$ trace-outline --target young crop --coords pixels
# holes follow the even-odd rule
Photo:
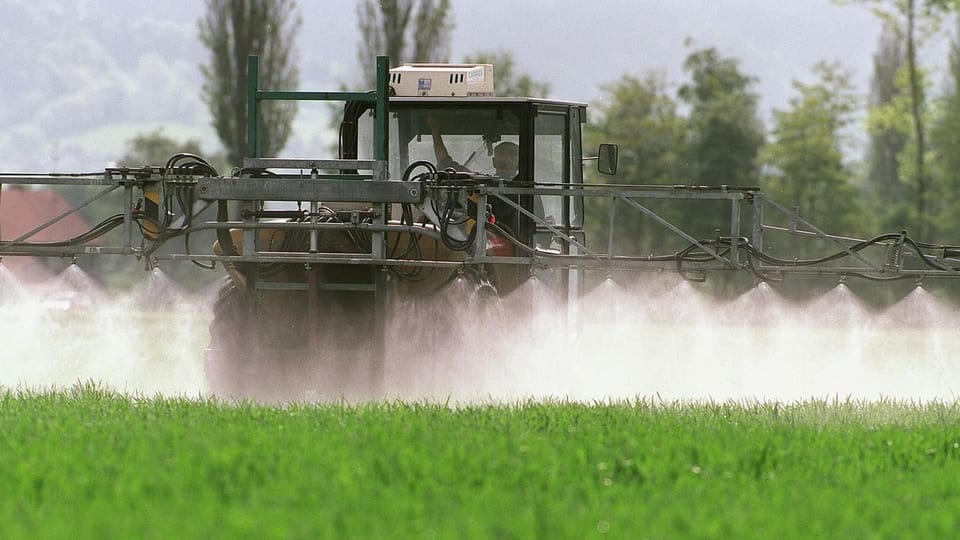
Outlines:
[[[281,407],[202,400],[130,397],[88,383],[67,391],[40,393],[0,391],[0,535],[5,538],[94,537],[522,538],[647,537],[946,537],[956,528],[960,491],[952,473],[960,463],[960,405],[953,403],[918,404],[824,400],[787,404],[760,402],[661,403],[653,400],[584,404],[564,401],[477,405],[390,402],[363,404],[297,404]]]

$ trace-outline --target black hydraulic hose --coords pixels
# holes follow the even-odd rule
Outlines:
[[[183,152],[175,154],[168,159],[165,166],[166,169],[183,168],[202,174],[206,174],[212,176],[219,176],[219,174],[211,164],[203,158],[195,154]],[[178,165],[180,161],[188,161],[186,163]]]
[[[676,253],[673,257],[676,261],[677,272],[682,274],[683,270],[682,266],[684,261],[693,262],[707,262],[715,258],[708,254],[694,255],[690,255],[693,251],[702,246],[713,245],[717,245],[718,247],[722,244],[727,244],[727,248],[716,252],[717,256],[722,257],[730,253],[730,244],[729,239],[721,239],[717,240],[702,240],[697,244],[693,244]]]
[[[808,259],[782,259],[762,252],[755,249],[751,244],[747,243],[745,247],[759,259],[764,262],[784,266],[807,266],[831,262],[849,256],[848,251],[858,252],[870,246],[884,241],[901,238],[899,233],[889,233],[866,240],[851,245],[848,249],[824,257]]]
[[[454,223],[453,214],[458,206],[456,200],[451,198],[445,206],[443,213],[440,218],[440,234],[442,242],[450,249],[456,251],[466,251],[473,245],[476,239],[476,226],[469,232],[465,240],[457,240],[451,237],[449,231],[449,226]]]
[[[14,246],[53,247],[71,247],[84,244],[100,237],[106,234],[117,227],[123,224],[125,217],[121,214],[117,214],[106,219],[89,230],[81,234],[62,241],[19,242],[10,244]]]
[[[949,272],[955,272],[959,270],[953,267],[947,266],[929,258],[922,252],[919,245],[909,237],[904,237],[904,242],[912,246],[922,261],[933,268]]]
[[[425,160],[419,160],[411,163],[405,169],[401,179],[403,181],[409,181],[411,172],[419,167],[424,167],[428,169],[428,175],[435,175],[437,171],[436,166],[432,162]]]
[[[758,250],[748,242],[744,242],[744,246],[750,254],[756,257],[763,262],[783,266],[810,266],[835,261],[851,255],[846,251],[841,251],[824,257],[811,259],[797,259],[793,260],[783,259],[766,254]],[[923,245],[916,242],[909,237],[904,237],[904,242],[913,247],[918,257],[927,265],[935,269],[945,271],[956,271],[959,269],[944,265],[924,254],[922,250]],[[868,240],[862,241],[850,246],[849,251],[858,252],[872,245],[891,240],[899,240],[901,233],[887,233]],[[876,278],[884,281],[891,278]]]

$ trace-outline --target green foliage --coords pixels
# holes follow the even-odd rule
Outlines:
[[[202,156],[203,155],[199,141],[195,139],[179,142],[163,133],[163,128],[158,128],[150,133],[139,133],[134,138],[127,141],[127,154],[118,162],[122,166],[129,166],[133,167],[144,165],[162,166],[172,156],[177,153],[184,152]]]
[[[851,184],[853,172],[844,160],[845,130],[850,124],[859,104],[848,73],[837,64],[819,63],[813,69],[818,81],[810,85],[795,80],[793,86],[797,95],[791,99],[789,110],[774,110],[774,125],[771,131],[772,141],[761,151],[761,161],[767,165],[768,172],[762,182],[762,189],[780,203],[800,206],[804,216],[819,227],[837,234],[870,234],[870,223],[864,223],[858,191]]]
[[[905,121],[894,129],[892,119],[886,118],[881,121],[876,122],[872,128],[868,128],[869,141],[868,152],[869,172],[868,181],[872,191],[884,199],[891,199],[885,194],[901,189],[898,158],[904,148],[909,127]],[[895,101],[902,101],[902,88],[897,82],[897,73],[903,72],[904,54],[901,41],[888,25],[881,34],[877,51],[874,55],[869,110],[878,112],[886,106],[895,110],[903,110],[903,104],[894,107],[890,104]]]
[[[585,148],[591,149],[601,142],[614,142],[620,145],[620,168],[615,180],[620,183],[672,185],[676,184],[756,186],[759,179],[756,158],[764,138],[763,127],[757,115],[757,96],[748,90],[755,80],[739,72],[737,60],[721,57],[713,48],[691,53],[684,65],[692,80],[680,87],[679,96],[690,109],[687,119],[680,115],[677,102],[667,91],[668,85],[661,75],[651,74],[644,78],[626,77],[604,88],[605,94],[599,106],[601,118],[586,126]],[[616,214],[613,249],[615,254],[639,254],[670,255],[688,247],[690,242],[626,201],[618,200],[613,203]],[[715,238],[717,228],[729,223],[729,207],[712,201],[667,199],[638,201],[645,209],[696,238]],[[595,198],[587,201],[587,229],[590,235],[588,242],[606,252],[609,234],[608,218],[611,201]],[[733,280],[718,279],[719,289],[732,286]],[[592,181],[608,179],[594,177]]]
[[[296,90],[299,83],[299,74],[296,65],[297,54],[293,44],[302,23],[295,0],[207,0],[207,13],[199,24],[200,39],[210,52],[209,62],[201,66],[204,81],[203,95],[213,117],[213,125],[226,150],[228,162],[239,166],[247,152],[247,57],[252,54],[260,55],[260,74],[261,88],[268,90]],[[274,156],[280,152],[291,135],[292,123],[297,111],[296,102],[266,102],[261,108],[260,129],[261,155]]]
[[[707,185],[755,186],[758,178],[757,154],[764,141],[764,129],[757,112],[757,95],[750,90],[756,79],[741,73],[738,60],[721,57],[713,47],[692,52],[684,61],[684,68],[691,80],[679,88],[679,98],[690,107],[687,152],[687,158],[691,166],[692,179],[696,184]]]
[[[741,73],[737,59],[722,57],[713,47],[694,51],[685,59],[684,68],[691,80],[679,88],[679,97],[689,108],[684,158],[689,168],[689,183],[710,186],[756,187],[759,183],[758,154],[764,143],[764,128],[757,111],[758,96],[751,90],[756,78]],[[731,234],[718,228],[723,224],[729,223],[729,207],[705,202],[701,204],[689,203],[684,209],[683,228],[699,239],[713,238],[720,234]],[[729,275],[714,281],[716,292],[729,294],[736,281]]]
[[[495,52],[487,51],[481,51],[464,59],[464,63],[473,64],[482,64],[486,63],[494,65],[495,87],[496,96],[519,97],[532,97],[545,98],[550,96],[550,83],[545,81],[536,81],[527,73],[518,72],[513,56],[509,51],[500,50]]]
[[[958,6],[956,0],[859,0],[884,22],[886,29],[902,43],[903,59],[902,74],[896,70],[896,83],[901,90],[878,104],[881,110],[871,113],[874,133],[902,134],[905,138],[905,145],[898,157],[899,179],[906,187],[906,197],[894,198],[883,192],[891,186],[886,186],[879,191],[882,217],[885,225],[910,229],[916,236],[925,237],[930,231],[930,205],[935,192],[928,166],[930,155],[927,146],[929,115],[926,95],[929,84],[918,61],[918,50],[927,40],[940,33],[943,17]],[[895,201],[904,200],[913,208],[909,211],[900,203],[888,204]],[[885,76],[889,77],[893,63],[885,66]],[[908,124],[909,131],[900,131]]]
[[[409,62],[447,62],[449,55],[449,41],[452,28],[450,0],[363,0],[357,4],[357,13],[361,38],[358,57],[364,83],[369,89],[376,86],[376,56],[387,54],[390,58],[390,66],[394,67]]]
[[[960,154],[960,96],[960,38],[955,37],[951,45],[949,55],[949,84],[944,95],[938,102],[934,110],[931,133],[931,144],[933,169],[932,175],[935,179],[935,189],[931,210],[937,218],[934,222],[932,240],[955,244],[960,244],[960,222],[957,218],[960,214]],[[957,26],[960,28],[960,18]]]
[[[872,188],[875,194],[881,228],[885,230],[907,229],[916,233],[929,232],[929,216],[919,214],[922,208],[925,213],[933,197],[934,186],[931,182],[931,173],[927,170],[931,157],[930,150],[924,141],[922,165],[917,161],[921,143],[916,134],[914,121],[918,120],[925,131],[933,120],[933,111],[927,104],[926,94],[931,82],[924,69],[917,69],[918,84],[919,115],[914,117],[914,103],[910,87],[910,77],[907,66],[903,65],[893,73],[893,86],[896,90],[888,95],[884,101],[877,102],[868,110],[867,129],[871,136],[872,145],[871,156],[878,161],[873,169],[878,173],[873,179],[877,182]]]
[[[513,406],[473,405],[450,407],[435,404],[297,405],[280,408],[199,400],[126,398],[93,384],[48,394],[0,393],[0,478],[0,513],[5,538],[225,538],[581,538],[606,534],[618,538],[848,538],[949,537],[956,529],[960,489],[954,480],[960,454],[960,408],[954,403],[919,405],[820,400],[790,405],[775,403],[700,403],[690,404],[527,402]]]
[[[603,86],[604,94],[598,105],[599,116],[585,126],[584,147],[588,153],[604,142],[615,142],[620,145],[618,178],[625,178],[632,184],[682,184],[686,174],[686,166],[682,159],[686,124],[677,111],[676,101],[669,95],[667,83],[662,73],[650,73],[641,78],[626,75],[617,82]],[[638,245],[656,252],[671,244],[663,239],[663,229],[635,210],[618,211],[615,223],[615,251],[636,254]],[[606,248],[608,232],[607,212],[608,200],[592,197],[586,199],[588,244]],[[677,205],[653,205],[657,211],[672,219],[679,218]],[[591,181],[608,181],[611,177],[595,174]]]

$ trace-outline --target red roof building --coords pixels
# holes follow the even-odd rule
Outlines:
[[[19,186],[4,186],[0,194],[0,240],[5,242],[17,239],[28,232],[75,207],[57,191],[50,189],[32,189]],[[40,258],[16,256],[3,257],[2,264],[12,271],[22,281],[32,283],[43,281],[56,274],[68,261],[59,264],[54,261],[44,261]],[[67,240],[91,229],[91,224],[79,213],[72,213],[26,239],[24,241],[42,242]]]

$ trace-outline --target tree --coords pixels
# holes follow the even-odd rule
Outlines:
[[[148,133],[139,133],[133,138],[127,141],[127,154],[119,161],[120,165],[134,167],[144,165],[162,166],[172,156],[177,153],[184,152],[202,155],[200,143],[197,139],[190,139],[184,142],[179,142],[163,133],[163,128],[158,128]]]
[[[374,88],[376,81],[376,56],[385,54],[390,57],[390,67],[395,67],[406,62],[447,62],[449,57],[449,38],[453,25],[448,20],[451,10],[449,0],[370,0],[362,0],[357,6],[361,43],[358,54],[359,63],[363,71],[363,82],[369,88]]]
[[[679,97],[690,106],[688,137],[688,158],[693,167],[691,179],[697,184],[743,186],[755,185],[758,177],[757,154],[764,141],[763,127],[757,113],[758,96],[749,90],[756,78],[740,73],[738,60],[721,57],[713,47],[692,52],[685,60],[684,67],[692,80],[679,88]]]
[[[494,64],[495,92],[496,96],[533,97],[548,97],[550,92],[550,83],[543,81],[536,81],[528,74],[517,71],[513,56],[510,52],[501,50],[496,52],[482,51],[466,58],[464,62],[470,64]]]
[[[296,61],[297,54],[293,44],[302,23],[295,0],[207,0],[207,13],[199,24],[200,39],[211,52],[209,63],[201,66],[204,81],[203,95],[213,117],[213,124],[226,150],[228,161],[238,165],[246,154],[247,98],[247,57],[253,53],[261,56],[261,87],[272,90],[295,90],[300,82]],[[296,102],[266,102],[261,109],[260,127],[261,155],[276,156],[290,138],[292,123],[297,111]]]
[[[740,72],[738,60],[721,57],[715,49],[708,48],[692,52],[685,60],[684,67],[691,80],[679,88],[679,98],[690,107],[684,156],[689,166],[686,182],[700,185],[745,187],[758,185],[759,180],[758,153],[764,142],[764,130],[757,113],[757,95],[750,90],[756,79]],[[684,205],[686,229],[702,239],[716,236],[716,230],[729,223],[728,208],[709,202],[691,202]]]
[[[907,104],[908,117],[910,122],[910,137],[905,150],[909,152],[909,159],[900,158],[900,167],[909,164],[909,169],[900,171],[908,178],[913,189],[914,215],[912,222],[919,236],[925,235],[928,221],[927,212],[930,190],[927,166],[926,121],[926,80],[917,59],[918,50],[925,40],[938,33],[944,16],[959,3],[955,0],[856,0],[866,5],[899,37],[903,45],[904,58],[902,87],[909,100]]]
[[[868,156],[869,174],[868,178],[871,190],[882,199],[891,200],[895,192],[899,192],[899,198],[906,194],[900,178],[898,159],[906,144],[906,137],[909,127],[885,120],[877,113],[889,108],[901,109],[904,97],[901,87],[897,83],[897,74],[902,72],[904,61],[903,45],[893,28],[885,27],[879,40],[878,49],[873,58],[873,73],[869,106],[874,113],[874,120],[869,127],[869,139]]]
[[[850,81],[850,74],[838,64],[821,62],[812,69],[818,80],[811,85],[794,80],[793,85],[797,95],[790,100],[790,108],[786,110],[775,110],[771,142],[761,151],[761,160],[771,172],[764,178],[763,189],[780,202],[800,206],[805,217],[818,226],[830,232],[852,234],[861,223],[857,191],[851,183],[853,175],[850,167],[844,162],[845,130],[853,120],[857,107],[857,99]]]
[[[668,94],[668,85],[662,73],[649,73],[642,77],[624,76],[620,80],[602,87],[604,96],[599,105],[599,119],[586,125],[583,144],[587,148],[596,148],[600,142],[615,142],[620,144],[618,182],[625,178],[630,184],[677,184],[684,175],[683,150],[686,124],[677,111],[677,102]],[[665,239],[663,228],[649,220],[633,209],[618,210],[615,225],[615,250],[636,254],[642,249],[657,252],[672,244]],[[586,199],[587,230],[592,234],[587,243],[606,249],[608,231],[607,214],[608,200],[590,197]],[[677,205],[642,202],[669,220],[678,218]]]
[[[960,245],[960,222],[957,218],[960,213],[960,17],[956,22],[957,32],[950,47],[948,60],[949,70],[946,89],[936,108],[930,137],[933,169],[932,175],[935,180],[935,196],[931,199],[940,203],[931,209],[938,218],[931,228],[931,239]]]

